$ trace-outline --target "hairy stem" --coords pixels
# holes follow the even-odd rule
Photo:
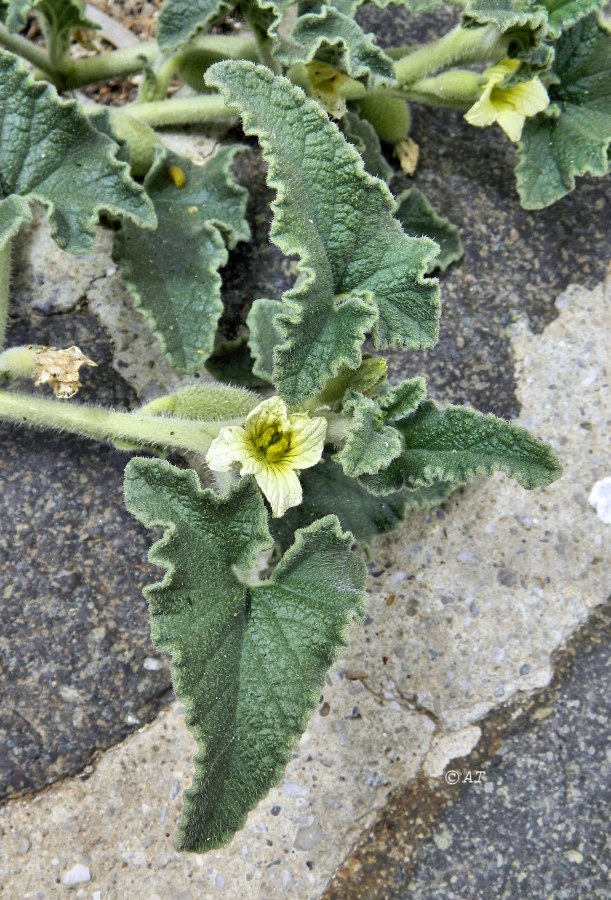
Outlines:
[[[509,38],[501,34],[495,26],[490,25],[479,28],[464,29],[459,26],[438,40],[419,47],[396,61],[394,65],[395,75],[399,84],[409,86],[427,76],[444,68],[470,62],[498,61],[506,52]]]
[[[206,453],[212,441],[223,426],[243,424],[243,417],[214,421],[191,420],[167,416],[154,416],[137,413],[126,413],[111,411],[96,407],[18,393],[0,391],[0,419],[31,427],[63,431],[109,443],[117,441],[131,443],[144,447],[156,447],[201,453]]]
[[[11,268],[11,241],[9,237],[0,246],[0,351],[4,347],[7,323],[8,319],[8,310]]]
[[[410,85],[408,89],[404,91],[405,98],[411,101],[452,108],[465,109],[473,105],[481,96],[483,80],[482,75],[466,70],[453,70],[428,78],[422,79]]]
[[[232,120],[237,119],[236,113],[225,105],[220,95],[202,95],[192,98],[163,100],[149,102],[131,103],[123,107],[124,111],[134,118],[152,127],[159,127],[211,122],[221,120]]]
[[[135,73],[140,71],[154,60],[158,53],[158,47],[156,41],[151,41],[135,46],[100,54],[95,56],[71,61],[65,64],[62,70],[63,81],[66,89],[72,89],[89,84]]]
[[[57,75],[46,52],[19,35],[11,33],[4,25],[0,24],[0,45],[28,61],[44,74],[50,80],[55,83]]]

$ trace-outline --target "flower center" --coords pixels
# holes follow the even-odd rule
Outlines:
[[[253,443],[260,454],[264,456],[265,460],[270,463],[274,463],[280,461],[286,454],[289,450],[291,445],[290,437],[290,433],[281,431],[278,426],[270,425],[262,431],[255,435],[253,439]]]

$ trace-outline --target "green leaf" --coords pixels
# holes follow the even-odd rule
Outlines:
[[[351,477],[374,474],[387,467],[402,451],[401,435],[394,427],[386,425],[384,417],[377,403],[361,394],[352,392],[344,403],[344,412],[352,415],[345,443],[341,450],[333,457],[342,467],[345,474]]]
[[[284,295],[283,311],[275,318],[283,343],[273,353],[274,384],[290,403],[299,403],[321,389],[344,365],[355,369],[361,360],[361,346],[367,331],[372,329],[376,346],[396,343],[411,347],[431,347],[438,338],[439,299],[437,283],[424,277],[435,247],[429,240],[408,238],[392,216],[395,204],[386,186],[366,173],[357,151],[346,142],[319,106],[284,78],[274,76],[267,68],[234,61],[215,64],[208,72],[208,82],[222,88],[229,105],[239,107],[247,134],[257,134],[268,162],[268,182],[277,192],[271,238],[284,253],[300,257],[298,284]]]
[[[293,28],[290,37],[281,41],[275,55],[285,67],[301,63],[307,63],[315,58],[361,82],[369,89],[395,83],[392,60],[378,47],[372,35],[365,34],[354,19],[340,12],[332,4],[319,6],[316,12],[300,15]]]
[[[460,259],[464,252],[459,229],[446,218],[438,214],[423,194],[416,187],[405,191],[396,198],[398,206],[395,216],[401,223],[406,234],[416,237],[424,236],[429,238],[439,245],[439,254],[431,264],[431,270],[438,268],[444,271],[451,263]]]
[[[592,12],[602,9],[605,5],[605,0],[541,0],[548,13],[548,32],[550,37],[557,38],[563,32]]]
[[[362,361],[358,368],[354,370],[343,367],[337,376],[327,382],[324,389],[310,402],[312,411],[321,406],[338,407],[348,392],[353,391],[368,395],[372,392],[386,379],[387,369],[387,363],[383,358],[364,354]]]
[[[50,61],[53,67],[61,68],[66,62],[72,33],[75,29],[94,30],[99,26],[84,16],[85,0],[9,0],[7,8],[7,25],[10,31],[20,31],[25,27],[28,15],[32,10],[39,15],[40,24],[49,49]]]
[[[556,55],[552,71],[557,80],[548,88],[551,104],[550,110],[526,121],[519,147],[519,161],[516,170],[517,185],[522,204],[526,209],[540,209],[553,203],[575,188],[575,177],[588,173],[599,176],[605,175],[609,169],[608,149],[611,143],[611,35],[598,22],[596,16],[588,16],[562,35],[556,45]]]
[[[394,175],[394,171],[383,155],[379,138],[373,126],[365,119],[361,118],[353,112],[347,112],[341,120],[340,124],[346,140],[355,146],[362,158],[367,172],[371,175],[389,184]]]
[[[430,486],[439,481],[459,484],[500,471],[518,480],[527,489],[552,483],[561,473],[560,464],[549,446],[533,437],[527,430],[490,415],[484,415],[464,407],[450,406],[444,409],[438,409],[432,401],[425,401],[412,415],[396,426],[403,435],[404,451],[387,469],[375,475],[365,476],[362,480],[369,490],[378,495],[394,492],[404,487],[415,488]]]
[[[199,31],[207,28],[218,18],[231,10],[233,4],[218,0],[165,0],[159,14],[157,29],[157,38],[161,51],[168,54],[178,49],[190,41]]]
[[[244,335],[234,340],[222,341],[214,349],[205,364],[207,371],[220,381],[236,385],[248,387],[259,387],[266,386],[269,382],[256,376],[253,371],[255,360],[250,351],[247,339]]]
[[[15,195],[42,203],[48,211],[53,235],[59,246],[73,253],[91,252],[95,242],[93,228],[101,211],[136,222],[142,227],[155,227],[156,219],[152,206],[141,187],[130,178],[128,166],[115,158],[117,145],[93,128],[74,102],[61,101],[51,86],[32,79],[17,57],[0,49],[0,151],[1,165],[0,198]],[[24,215],[24,204],[14,206]]]
[[[527,28],[544,36],[556,38],[565,30],[593,11],[600,9],[604,6],[604,0],[467,0],[464,9],[465,15],[481,24],[493,23],[502,33],[517,28]]]
[[[113,257],[121,267],[124,278],[136,304],[146,316],[174,367],[181,372],[193,373],[201,368],[213,349],[215,332],[222,307],[220,296],[221,280],[218,270],[228,259],[227,249],[250,236],[245,217],[247,191],[231,181],[230,168],[235,155],[245,148],[237,145],[231,148],[223,148],[204,167],[163,149],[145,178],[145,187],[154,204],[159,224],[156,232],[144,231],[127,222],[116,235]]]
[[[266,34],[271,38],[276,38],[278,33],[278,27],[286,10],[295,4],[295,0],[238,0],[238,8],[251,27],[259,29],[262,34]]]
[[[279,301],[261,298],[254,302],[247,318],[247,323],[250,333],[249,339],[251,350],[255,360],[253,367],[253,373],[269,383],[273,383],[273,356],[276,349],[282,343],[282,336],[278,327],[278,314],[284,309]]]
[[[0,200],[0,250],[4,249],[5,243],[15,237],[23,223],[30,221],[31,217],[30,207],[24,199],[16,195],[12,195],[7,198]]]
[[[199,488],[195,474],[156,460],[133,459],[127,467],[125,491],[128,509],[147,527],[163,526],[166,535],[150,550],[149,559],[167,570],[163,581],[145,590],[150,606],[154,644],[171,654],[175,692],[187,708],[187,722],[199,744],[193,786],[187,791],[177,848],[201,852],[223,845],[243,826],[247,814],[280,778],[322,689],[325,673],[345,641],[345,634],[352,617],[363,612],[365,576],[364,563],[350,552],[351,535],[341,533],[337,519],[332,515],[297,533],[295,542],[281,560],[269,581],[251,585],[246,574],[260,552],[271,544],[263,501],[253,479],[243,479],[226,498]]]
[[[300,505],[290,508],[283,517],[271,520],[270,529],[274,538],[283,551],[292,543],[296,529],[309,525],[316,520],[332,513],[337,515],[343,528],[349,530],[359,544],[369,546],[373,538],[401,526],[409,501],[409,493],[405,491],[384,497],[378,497],[371,494],[356,480],[345,475],[339,466],[326,456],[319,465],[303,471],[300,475],[304,499]]]
[[[391,423],[399,422],[415,411],[426,396],[426,380],[420,376],[407,380],[378,397],[376,399],[386,422]]]

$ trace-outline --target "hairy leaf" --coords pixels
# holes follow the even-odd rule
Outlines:
[[[238,0],[238,8],[251,26],[272,38],[276,38],[278,34],[278,27],[286,10],[294,4],[296,0]]]
[[[282,305],[280,301],[261,298],[254,302],[247,318],[247,324],[250,331],[250,347],[255,360],[252,373],[268,382],[273,384],[273,361],[274,351],[282,342],[282,336],[278,327],[278,313],[282,311]]]
[[[363,612],[365,574],[363,562],[350,552],[351,535],[341,533],[337,519],[331,515],[298,533],[268,582],[250,585],[245,572],[271,542],[262,498],[252,479],[244,479],[226,498],[200,489],[194,472],[179,470],[162,461],[134,459],[126,469],[126,502],[131,512],[148,527],[163,526],[166,535],[150,550],[150,561],[167,569],[163,581],[145,590],[150,605],[153,640],[158,648],[170,652],[175,691],[187,708],[187,722],[198,743],[194,784],[186,794],[178,841],[178,849],[202,852],[225,844],[244,823],[247,814],[279,779],[318,699],[327,669],[345,642],[345,632],[353,616]]]
[[[204,167],[163,149],[145,178],[145,187],[154,204],[159,224],[156,232],[145,231],[127,222],[116,236],[113,257],[120,265],[127,285],[175,368],[182,372],[192,373],[198,370],[213,350],[216,327],[222,308],[220,296],[221,280],[218,269],[228,261],[227,248],[250,236],[245,217],[247,191],[233,182],[230,175],[230,167],[235,155],[245,148],[238,146],[223,148]]]
[[[72,32],[76,30],[89,31],[97,29],[98,25],[85,17],[86,0],[6,0],[6,24],[10,31],[21,31],[25,26],[30,12],[36,12],[49,49],[50,61],[53,67],[62,66],[67,57]],[[0,22],[2,19],[2,11],[0,11]]]
[[[288,39],[281,41],[275,56],[287,67],[300,63],[307,63],[315,58],[361,82],[369,89],[395,83],[392,61],[376,44],[373,36],[364,33],[356,21],[330,5],[318,6],[316,11],[299,16]]]
[[[493,23],[502,33],[520,27],[526,27],[543,36],[557,38],[561,32],[592,12],[604,6],[604,0],[525,0],[467,0],[464,9],[466,15],[481,24]]]
[[[6,242],[11,240],[18,232],[21,225],[31,219],[31,215],[29,205],[22,197],[16,195],[12,195],[4,199],[0,199],[0,251],[4,248]]]
[[[8,0],[7,4],[6,23],[10,31],[21,31],[25,26],[29,12],[33,10],[39,11],[44,16],[47,36],[52,35],[55,40],[64,33],[76,28],[91,29],[97,29],[97,25],[86,18],[84,14],[85,0]]]
[[[270,529],[274,538],[283,551],[292,543],[296,529],[304,527],[319,519],[332,513],[337,515],[343,528],[349,530],[359,544],[368,546],[376,536],[399,527],[404,519],[405,510],[410,502],[410,492],[405,491],[384,497],[375,497],[356,480],[345,475],[341,467],[326,456],[319,465],[303,471],[300,476],[304,498],[300,505],[290,508],[283,517],[271,520]]]
[[[352,415],[345,443],[341,450],[333,457],[342,467],[346,475],[353,477],[369,474],[374,474],[387,467],[402,451],[401,435],[395,428],[386,424],[383,414],[375,401],[353,391],[344,403],[344,412]]]
[[[365,119],[361,118],[353,112],[347,112],[342,119],[340,124],[346,140],[355,146],[362,158],[367,172],[389,184],[394,174],[394,171],[383,155],[379,138],[373,126]]]
[[[420,376],[405,381],[376,398],[380,408],[383,413],[385,422],[394,423],[405,418],[415,411],[426,396],[426,380]]]
[[[431,346],[437,341],[439,309],[437,282],[423,277],[436,246],[428,240],[408,238],[392,216],[394,203],[386,185],[368,175],[356,150],[346,142],[318,105],[284,78],[274,76],[268,69],[245,62],[222,62],[209,69],[208,82],[221,87],[230,105],[240,108],[246,133],[257,135],[269,164],[268,181],[277,190],[271,238],[283,252],[300,257],[300,276],[295,287],[285,294],[283,308],[276,320],[283,342],[273,353],[274,383],[289,402],[301,402],[321,389],[344,365],[355,369],[361,360],[361,346],[367,331],[372,330],[376,345],[396,343],[411,347]]]
[[[383,358],[364,354],[362,361],[358,368],[354,370],[343,367],[338,374],[326,384],[324,389],[311,402],[317,406],[337,407],[341,404],[346,394],[350,391],[358,392],[368,396],[385,381],[387,372],[387,363]]]
[[[430,401],[424,401],[416,412],[396,426],[403,435],[404,451],[385,470],[375,475],[363,477],[362,482],[375,494],[384,494],[407,488],[430,486],[440,481],[459,484],[500,471],[516,479],[527,489],[552,483],[561,473],[560,464],[549,446],[533,437],[527,430],[490,415],[484,415],[464,407],[450,406],[442,410]]]
[[[16,195],[42,203],[48,209],[53,237],[61,247],[75,253],[92,251],[94,244],[94,227],[102,210],[136,223],[143,227],[154,227],[156,220],[152,206],[141,187],[130,178],[128,166],[115,158],[117,145],[92,127],[74,102],[62,102],[50,85],[33,80],[18,59],[8,52],[0,50],[0,198]],[[25,204],[17,204],[21,217],[25,215]]]
[[[207,28],[218,18],[229,11],[233,4],[220,0],[165,0],[159,14],[157,29],[157,39],[161,50],[165,53],[173,52],[190,41],[199,31]]]
[[[519,161],[516,171],[518,189],[523,206],[528,209],[538,209],[548,206],[572,190],[575,185],[575,177],[586,173],[601,176],[609,171],[608,149],[611,143],[611,36],[594,15],[584,19],[561,36],[556,46],[556,55],[552,71],[558,81],[549,86],[550,110],[526,121],[519,147]]]
[[[405,191],[396,198],[398,206],[395,216],[401,223],[406,234],[417,237],[422,236],[430,238],[439,245],[439,254],[431,264],[431,270],[438,268],[444,271],[451,263],[460,259],[464,252],[460,236],[459,229],[446,218],[438,214],[423,194],[416,187]]]

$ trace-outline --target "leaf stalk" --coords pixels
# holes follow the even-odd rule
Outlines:
[[[169,416],[156,416],[139,413],[126,413],[15,392],[0,391],[0,419],[29,427],[63,431],[108,443],[127,442],[146,448],[164,448],[205,454],[222,427],[242,424],[243,418],[209,421],[183,419]]]

